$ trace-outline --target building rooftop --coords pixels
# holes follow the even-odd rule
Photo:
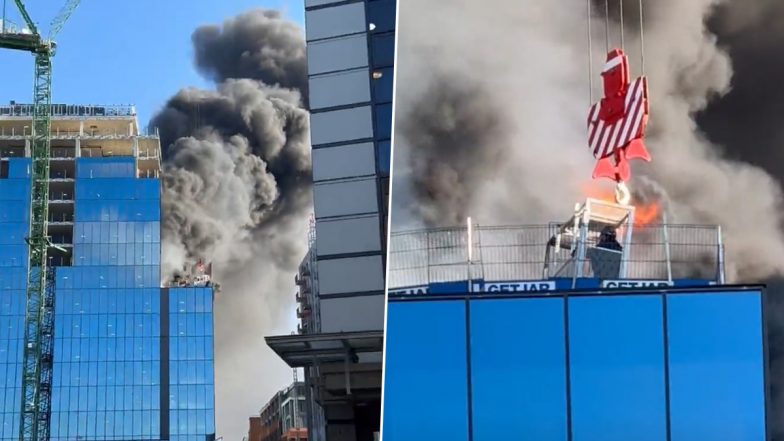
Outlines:
[[[659,281],[672,285],[680,280],[701,281],[707,283],[724,283],[723,246],[720,227],[711,225],[655,224],[635,223],[635,208],[588,198],[584,204],[578,205],[573,215],[566,221],[540,225],[498,226],[480,226],[445,228],[395,232],[391,234],[389,248],[389,288],[396,291],[415,290],[431,285],[462,281],[491,282],[547,281],[556,279],[571,281],[571,289],[586,285],[579,280],[590,279],[600,284],[609,280]],[[608,246],[608,237],[616,242]]]

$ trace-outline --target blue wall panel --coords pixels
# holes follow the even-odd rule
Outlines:
[[[384,398],[386,408],[384,419],[384,441],[430,441],[435,440],[464,441],[468,439],[467,359],[466,340],[465,304],[461,300],[435,303],[390,304],[388,310],[387,347],[393,349],[386,354]]]
[[[574,441],[666,441],[666,419],[663,316],[661,295],[650,296],[574,297],[569,299],[569,330],[572,431]]]
[[[30,172],[31,160],[27,158],[9,158],[9,179],[22,179],[27,180],[30,176]],[[29,194],[26,196],[29,197]]]
[[[477,300],[471,302],[471,362],[474,441],[516,440],[563,441],[567,439],[566,369],[564,331],[564,300],[559,298],[515,300]]]
[[[494,299],[485,297],[471,300],[470,342],[465,340],[465,301],[435,297],[428,300],[390,301],[388,308],[384,397],[384,441],[443,439],[481,441],[500,439],[598,441],[696,441],[709,440],[766,441],[766,394],[762,294],[757,291],[706,290],[692,293],[619,293],[608,295],[573,295],[568,298],[568,329],[564,326],[563,295]],[[468,370],[465,359],[469,346],[471,364]],[[465,388],[470,376],[471,394]],[[469,417],[473,431],[469,438]]]
[[[672,441],[732,440],[737,441],[765,441],[763,337],[761,294],[747,293],[693,294],[668,295],[669,362],[670,366],[670,397]]]

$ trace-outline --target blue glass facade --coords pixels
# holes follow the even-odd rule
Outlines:
[[[214,434],[214,407],[212,337],[212,288],[184,288],[160,289],[160,180],[137,177],[134,157],[76,158],[74,213],[71,266],[56,266],[55,337],[51,429],[52,440],[142,440],[203,441]],[[28,159],[10,159],[8,177],[0,180],[0,364],[0,381],[4,385],[1,440],[18,438],[21,348],[25,294],[27,211],[29,195]]]
[[[712,288],[629,293],[587,293],[504,296],[391,298],[388,308],[383,439],[389,441],[530,439],[540,441],[614,441],[619,440],[694,441],[709,439],[767,441],[766,372],[763,295],[759,288]],[[440,397],[437,403],[413,398],[422,394]]]

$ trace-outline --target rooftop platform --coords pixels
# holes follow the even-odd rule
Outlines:
[[[139,177],[157,177],[161,168],[161,155],[160,140],[157,131],[140,130],[134,105],[78,105],[52,104],[51,140],[51,155],[54,160],[70,160],[81,157],[105,157],[128,156],[136,158]],[[30,157],[30,150],[33,104],[20,104],[12,102],[8,105],[0,106],[0,160],[9,158]]]
[[[583,204],[577,205],[569,220],[543,225],[493,226],[472,225],[464,227],[395,232],[391,234],[389,246],[389,291],[423,293],[437,285],[467,281],[484,289],[503,285],[510,289],[530,290],[551,288],[566,289],[592,288],[620,281],[643,282],[678,285],[680,281],[702,282],[706,284],[724,284],[724,253],[720,226],[669,224],[634,225],[634,207],[589,199]],[[607,244],[606,232],[615,233],[615,246]]]

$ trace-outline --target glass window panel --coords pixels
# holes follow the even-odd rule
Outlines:
[[[572,428],[574,441],[664,441],[666,437],[663,312],[661,296],[572,297],[569,301],[569,320]]]
[[[391,137],[392,115],[392,103],[388,104],[378,105],[375,108],[376,129],[375,135],[376,139],[383,139]]]
[[[381,32],[390,31],[395,29],[396,13],[396,0],[381,0],[381,1],[367,2],[368,16],[368,22],[375,25],[374,32]]]
[[[389,176],[390,172],[391,143],[390,141],[381,141],[377,143],[378,153],[378,165],[380,173],[385,176]]]
[[[760,292],[667,295],[671,429],[672,441],[691,441],[729,439],[762,441],[766,439],[764,363],[762,325],[761,296]]]
[[[378,104],[392,101],[393,95],[393,77],[394,73],[393,68],[388,68],[378,69],[373,72],[376,74],[373,78],[374,101]],[[376,78],[379,73],[380,77]]]
[[[372,46],[373,66],[377,68],[382,67],[392,66],[394,62],[394,56],[395,34],[387,34],[385,35],[374,35],[372,38]]]
[[[386,369],[384,415],[385,441],[403,441],[427,439],[448,439],[452,441],[467,440],[467,359],[465,335],[466,330],[464,302],[455,301],[437,302],[393,303],[388,304]],[[411,391],[420,390],[439,397],[439,406],[434,406],[428,400],[411,400]]]
[[[566,370],[564,318],[564,299],[545,299],[484,300],[471,302],[471,362],[474,441],[492,441],[504,439],[527,439],[541,441],[567,440],[566,397]],[[503,386],[498,382],[503,378]],[[504,319],[513,316],[514,320]]]

